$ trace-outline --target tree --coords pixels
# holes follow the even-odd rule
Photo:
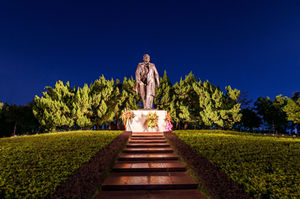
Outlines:
[[[108,111],[104,118],[104,120],[108,122],[109,126],[109,130],[113,129],[112,128],[112,124],[118,115],[119,111],[119,105],[121,101],[120,100],[121,94],[119,88],[114,84],[114,80],[112,79],[113,86],[113,90],[109,98],[105,99],[108,101],[106,103],[109,108],[108,107]]]
[[[5,104],[2,109],[0,118],[1,120],[0,127],[1,135],[4,136],[8,136],[12,135],[14,136],[17,134],[31,133],[35,130],[36,130],[38,125],[32,113],[32,106],[33,105],[29,104],[25,106],[11,105]]]
[[[90,86],[90,93],[92,109],[92,120],[93,124],[97,126],[98,129],[101,125],[103,125],[112,122],[114,119],[118,105],[118,101],[116,99],[118,98],[119,94],[119,90],[114,84],[114,79],[108,80],[107,81],[103,75],[101,77],[92,84]]]
[[[47,91],[43,93],[42,97],[35,96],[33,109],[33,113],[43,128],[47,131],[54,131],[58,127],[66,129],[70,128],[74,125],[74,121],[72,113],[73,108],[73,104],[75,89],[71,89],[68,81],[65,86],[62,81],[59,80],[55,85],[55,87],[53,88],[49,86],[45,87]]]
[[[120,129],[121,129],[122,119],[121,120],[122,111],[126,109],[129,110],[136,110],[140,108],[141,106],[141,98],[140,96],[136,94],[135,87],[135,81],[132,76],[130,78],[124,77],[122,84],[117,78],[115,87],[119,89],[119,96],[115,99],[117,100],[117,104],[115,118],[117,127],[115,128]]]
[[[87,84],[85,84],[83,88],[78,88],[76,91],[76,93],[73,102],[72,116],[73,116],[75,124],[84,129],[89,128],[91,128],[93,124],[91,120],[92,112],[91,102],[91,98],[89,96],[89,88]]]
[[[7,105],[5,106],[4,115],[5,119],[7,123],[12,123],[13,125],[12,135],[14,136],[16,135],[17,125],[18,125],[22,122],[24,118],[23,117],[24,109],[22,107],[18,107],[17,105]]]
[[[212,126],[216,124],[220,125],[220,126],[224,125],[221,122],[220,117],[217,111],[216,112],[217,108],[221,106],[221,102],[222,92],[214,86],[208,81],[207,81],[203,83],[200,81],[193,84],[193,87],[198,96],[199,100],[199,105],[200,109],[198,114],[199,114],[204,125],[208,126]],[[211,99],[214,98],[214,101]]]
[[[124,77],[122,85],[122,92],[121,99],[122,97],[120,108],[121,111],[125,109],[134,110],[141,108],[141,99],[140,95],[137,95],[135,89],[135,81],[132,76],[131,78]]]
[[[255,111],[249,108],[246,108],[241,110],[242,116],[242,118],[240,122],[240,125],[246,128],[249,128],[250,131],[253,132],[253,128],[257,128],[262,124],[262,120],[257,114]]]
[[[255,109],[259,115],[261,115],[264,121],[268,123],[273,132],[284,132],[287,125],[286,114],[283,110],[283,106],[284,107],[286,103],[286,99],[279,95],[272,101],[269,97],[264,98],[260,97],[257,100],[254,104],[255,105]]]
[[[238,103],[240,92],[238,89],[232,89],[230,85],[226,87],[225,86],[226,91],[227,91],[224,97],[225,98],[221,112],[221,116],[224,121],[224,127],[228,129],[232,129],[234,125],[240,121],[242,117],[241,110],[240,106],[242,105]]]
[[[293,121],[293,123],[300,125],[300,98],[299,96],[300,92],[296,92],[292,98],[288,98],[287,101],[286,105],[283,107],[283,111],[286,113],[287,117],[288,120]]]
[[[239,104],[241,104],[241,108],[244,109],[249,108],[249,106],[252,102],[253,101],[252,99],[248,99],[248,92],[243,90],[242,91],[241,89],[240,94],[238,102],[239,100]]]
[[[157,109],[161,110],[165,110],[169,112],[170,112],[170,105],[172,101],[173,93],[172,85],[167,75],[166,71],[164,71],[164,73],[163,78],[160,78],[160,86],[157,88],[156,88],[154,100],[154,104]]]
[[[193,84],[196,82],[196,78],[194,76],[192,72],[190,72],[185,78],[183,81],[181,77],[179,84],[177,81],[173,86],[173,89],[174,93],[170,106],[170,114],[175,122],[176,122],[176,128],[179,128],[179,124],[183,122],[185,130],[188,126],[188,124],[198,123],[197,122],[199,118],[198,115],[198,108],[199,106],[198,97],[193,88]]]
[[[233,125],[241,120],[240,105],[238,102],[240,91],[236,89],[233,90],[230,86],[226,87],[226,91],[225,95],[221,90],[221,89],[213,85],[208,81],[203,83],[199,81],[193,84],[193,87],[198,96],[200,109],[198,114],[200,115],[201,119],[206,126],[216,126],[220,128],[224,128],[231,129]]]

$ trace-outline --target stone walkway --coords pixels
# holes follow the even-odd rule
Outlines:
[[[197,189],[198,184],[186,171],[185,165],[178,161],[178,157],[167,142],[163,134],[164,133],[132,133],[132,135],[127,146],[119,157],[114,166],[110,175],[105,180],[102,185],[102,191],[94,198],[129,198],[149,198],[153,199],[160,198],[171,198],[173,199],[185,197],[190,198],[201,199],[206,198]]]

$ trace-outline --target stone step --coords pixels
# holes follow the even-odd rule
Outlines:
[[[124,151],[122,152],[127,153],[171,153],[173,152],[172,148],[155,148],[151,147],[153,148],[128,148],[124,149]]]
[[[185,165],[177,161],[178,162],[156,162],[136,163],[129,163],[117,162],[114,166],[112,170],[114,172],[154,172],[154,171],[158,172],[185,171],[186,171]]]
[[[139,144],[127,144],[127,147],[130,148],[137,148],[152,147],[170,147],[170,145],[166,143],[145,143],[141,144],[137,143]]]
[[[135,137],[164,137],[164,135],[162,134],[133,134],[130,136]]]
[[[151,153],[147,154],[121,154],[118,159],[120,161],[151,161],[168,160],[178,160],[178,156],[172,153],[166,153],[160,154],[154,153]]]
[[[96,199],[185,199],[206,199],[206,197],[199,190],[195,189],[181,189],[177,190],[173,189],[173,190],[123,190],[116,191],[118,190],[110,191],[101,191],[93,198]]]
[[[164,135],[164,133],[162,132],[132,132],[132,136],[133,134],[138,135]]]
[[[166,138],[163,136],[131,136],[131,138]]]
[[[144,189],[142,190],[173,189],[196,189],[198,185],[194,179],[185,172],[132,172],[126,173],[124,172],[120,173],[116,173],[112,172],[105,180],[102,185],[102,190],[139,190]]]
[[[165,138],[163,137],[132,137],[129,139],[134,140],[165,140]]]
[[[167,143],[167,141],[165,140],[131,140],[130,139],[129,144],[138,143]]]
[[[120,160],[122,161],[118,160],[114,163],[116,164],[121,163],[177,163],[179,162],[178,159],[174,160],[168,160],[162,159],[164,160],[151,161],[153,160],[144,160],[136,161],[132,161]]]

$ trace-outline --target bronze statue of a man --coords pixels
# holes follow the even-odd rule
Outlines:
[[[144,109],[152,109],[153,102],[153,98],[155,95],[155,86],[159,87],[159,75],[155,66],[153,63],[150,63],[150,56],[146,53],[143,57],[143,62],[139,63],[135,74],[136,78],[136,93],[141,95],[143,103]]]

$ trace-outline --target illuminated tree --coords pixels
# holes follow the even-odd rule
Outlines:
[[[48,91],[42,93],[44,95],[41,97],[35,96],[33,109],[33,113],[41,125],[45,130],[52,131],[56,130],[56,127],[67,129],[74,125],[74,121],[72,115],[72,107],[75,90],[70,88],[69,81],[65,84],[60,80],[55,84],[54,88],[48,86],[44,88]]]
[[[196,80],[192,72],[190,72],[185,78],[184,80],[180,79],[180,81],[174,84],[173,87],[174,94],[170,105],[170,114],[175,122],[176,122],[176,128],[178,128],[180,123],[183,123],[184,127],[184,128],[188,128],[188,124],[196,123],[198,121],[197,117],[199,112],[198,109],[199,106],[198,97],[193,88],[193,84],[197,81]]]
[[[164,75],[163,78],[160,78],[160,85],[155,91],[154,104],[157,109],[161,110],[165,110],[169,112],[170,112],[170,105],[172,100],[173,94],[172,84],[171,83],[167,75],[166,71],[164,71]]]
[[[199,113],[203,122],[207,126],[218,126],[216,127],[231,129],[235,123],[240,121],[242,116],[240,112],[240,105],[238,102],[239,94],[240,94],[239,90],[235,89],[233,90],[230,86],[226,87],[226,91],[225,95],[218,87],[213,86],[209,81],[202,83],[200,81],[193,84],[193,87],[198,96],[200,109]]]
[[[89,128],[91,128],[93,125],[92,120],[91,122],[92,110],[91,103],[91,99],[89,96],[89,92],[90,90],[87,84],[85,84],[83,88],[78,88],[76,91],[75,96],[73,102],[72,116],[73,116],[75,124],[84,129]]]
[[[117,111],[118,106],[118,102],[117,99],[119,95],[119,90],[114,84],[114,79],[108,80],[107,81],[103,75],[101,77],[92,84],[91,83],[90,90],[91,103],[92,111],[92,117],[91,117],[93,124],[97,126],[98,129],[101,125],[103,125],[109,123],[113,121]]]
[[[137,95],[135,89],[135,80],[132,78],[134,77],[128,78],[124,77],[124,79],[122,85],[122,92],[121,99],[122,97],[120,109],[121,111],[125,109],[134,110],[141,108],[141,99],[140,95]]]
[[[300,101],[299,92],[296,92],[292,98],[288,98],[287,101],[286,105],[283,107],[283,111],[286,113],[287,117],[288,120],[292,121],[296,124],[300,125]]]

